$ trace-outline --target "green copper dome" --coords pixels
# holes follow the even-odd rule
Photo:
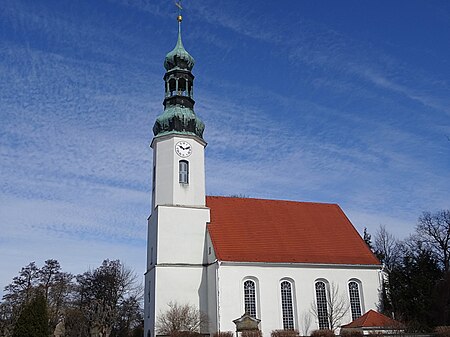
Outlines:
[[[193,57],[186,51],[183,45],[181,37],[181,25],[179,25],[178,39],[175,48],[166,55],[164,63],[164,66],[167,71],[177,68],[180,69],[186,69],[191,71],[194,65],[195,61]]]
[[[162,115],[158,116],[153,127],[153,132],[155,136],[171,133],[189,134],[199,136],[197,137],[203,138],[203,134],[205,127],[205,125],[201,119],[197,117],[192,109],[181,105],[175,105],[173,106],[167,106]]]
[[[180,14],[178,17],[178,40],[174,49],[167,54],[164,64],[166,71],[164,78],[165,86],[164,112],[157,118],[153,127],[153,132],[155,137],[162,135],[172,134],[189,135],[200,137],[202,140],[205,127],[203,121],[194,113],[194,106],[195,102],[193,98],[194,82],[194,77],[191,71],[194,65],[194,59],[184,48],[181,39],[181,22],[182,18]]]

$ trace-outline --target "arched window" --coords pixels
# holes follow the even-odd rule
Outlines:
[[[189,165],[188,161],[182,160],[180,161],[179,162],[179,182],[184,184],[188,184],[189,182]]]
[[[294,330],[294,316],[293,309],[292,290],[292,286],[290,282],[286,281],[282,281],[280,285],[281,289],[281,302],[283,322],[283,328],[286,330]]]
[[[351,281],[348,285],[349,289],[350,304],[351,308],[352,320],[354,320],[360,317],[361,315],[361,305],[359,288],[359,284],[355,281]]]
[[[327,296],[326,285],[324,282],[320,281],[315,283],[316,297],[317,316],[319,323],[319,329],[329,329],[328,313],[327,302]]]
[[[246,313],[248,314],[252,317],[256,318],[256,285],[254,281],[250,280],[246,280],[244,283],[244,308]]]

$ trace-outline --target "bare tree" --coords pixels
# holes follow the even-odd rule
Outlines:
[[[346,315],[349,309],[350,305],[346,296],[345,293],[340,293],[338,284],[333,282],[327,287],[326,300],[327,307],[325,311],[329,325],[329,329],[333,331],[340,326],[342,318]],[[319,321],[319,312],[323,313],[324,311],[319,311],[316,301],[311,304],[311,312]]]
[[[77,285],[75,302],[85,315],[85,321],[89,326],[103,332],[104,336],[108,337],[113,330],[117,329],[118,322],[121,322],[121,308],[126,305],[130,309],[135,309],[137,314],[133,316],[139,317],[141,309],[139,304],[142,297],[142,287],[135,272],[122,264],[117,260],[107,260],[103,261],[101,266],[92,271],[89,271],[77,276]]]
[[[450,210],[442,210],[433,214],[429,212],[424,212],[421,217],[419,217],[418,223],[416,230],[420,237],[423,243],[427,245],[436,255],[443,267],[445,272],[448,272],[450,268]]]
[[[391,271],[393,267],[398,261],[400,255],[399,252],[400,248],[398,240],[390,233],[386,229],[385,225],[380,225],[380,226],[375,235],[375,239],[374,244],[375,253],[378,257],[383,263],[387,271]]]
[[[311,325],[311,316],[309,312],[303,312],[300,319],[301,321],[301,332],[303,336],[308,336]]]
[[[168,335],[181,331],[198,332],[209,323],[209,320],[207,314],[202,312],[194,306],[189,304],[179,304],[176,302],[169,302],[168,304],[169,310],[160,313],[157,318],[156,324],[156,328],[159,334]]]

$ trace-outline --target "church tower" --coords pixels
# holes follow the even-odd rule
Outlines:
[[[147,268],[145,275],[145,336],[155,336],[157,332],[155,326],[159,314],[166,311],[169,303],[190,304],[207,313],[207,283],[205,266],[207,258],[205,249],[206,231],[206,224],[209,220],[209,210],[205,205],[205,184],[204,151],[206,144],[203,138],[204,124],[194,112],[194,77],[191,71],[194,65],[194,59],[184,48],[181,36],[181,28],[182,16],[178,15],[178,38],[175,48],[166,55],[164,65],[166,72],[164,76],[165,96],[163,103],[165,111],[156,119],[153,129],[154,137],[151,144],[153,157],[152,209],[148,222]]]

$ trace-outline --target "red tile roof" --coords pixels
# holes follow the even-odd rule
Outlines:
[[[217,258],[222,261],[252,262],[310,263],[380,265],[379,261],[372,253],[338,205],[332,204],[228,197],[207,197],[207,205],[211,211],[211,221],[208,227]]]
[[[402,327],[401,323],[386,316],[373,310],[369,310],[369,311],[357,319],[350,323],[341,327],[344,328],[377,328],[394,329]]]

